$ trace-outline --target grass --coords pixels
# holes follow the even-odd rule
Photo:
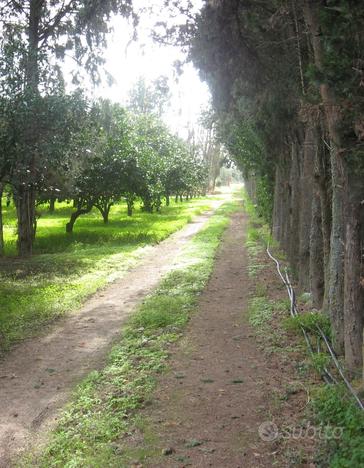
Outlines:
[[[207,282],[213,266],[215,253],[223,233],[229,221],[229,215],[238,208],[236,203],[225,203],[211,218],[206,225],[186,246],[179,260],[179,267],[165,277],[157,290],[146,299],[124,327],[120,341],[113,349],[109,357],[107,366],[100,372],[92,372],[81,384],[76,391],[72,401],[66,409],[48,445],[41,454],[30,454],[21,461],[19,466],[58,467],[66,468],[93,467],[97,468],[110,467],[126,467],[136,460],[141,463],[147,459],[161,455],[156,448],[157,444],[148,430],[148,424],[136,411],[146,405],[156,384],[156,376],[167,369],[168,349],[169,345],[181,337],[183,329],[196,307],[198,297]],[[132,448],[128,442],[128,435],[140,430],[143,434],[144,447]]]
[[[249,321],[252,326],[256,328],[260,328],[270,320],[272,319],[272,311],[273,307],[271,302],[267,300],[267,298],[263,296],[253,296],[249,301],[249,306],[248,311],[249,317]]]
[[[176,204],[172,202],[170,207],[163,207],[161,214],[149,214],[136,210],[132,218],[126,216],[126,209],[123,203],[112,208],[109,225],[104,224],[98,212],[94,211],[78,220],[75,226],[75,232],[71,235],[65,234],[65,225],[72,210],[66,203],[58,204],[54,213],[49,213],[46,207],[42,208],[34,247],[35,255],[29,259],[22,259],[15,257],[15,216],[14,209],[4,207],[5,241],[6,253],[14,256],[0,259],[0,353],[7,349],[13,343],[37,332],[47,324],[66,312],[79,308],[86,298],[108,282],[120,276],[141,258],[150,245],[159,242],[191,221],[192,217],[210,208],[214,197],[209,197]]]
[[[322,329],[327,337],[331,337],[331,329],[330,322],[328,316],[316,311],[308,312],[302,313],[294,317],[287,317],[284,321],[284,326],[289,330],[294,331],[298,334],[302,333],[302,328],[307,332],[311,333],[309,334],[320,336],[317,327],[318,326]]]
[[[335,468],[355,468],[364,466],[364,413],[348,393],[347,389],[342,384],[332,385],[315,384],[310,390],[311,395],[310,404],[307,409],[309,417],[314,419],[316,426],[328,431],[329,437],[321,437],[317,440],[319,447],[315,462],[316,466]],[[282,332],[286,330],[297,333],[303,344],[302,333],[302,327],[308,333],[313,344],[317,343],[317,324],[330,338],[330,324],[327,316],[317,311],[308,311],[293,318],[286,315],[289,310],[289,301],[283,300],[280,305],[276,302],[270,301],[266,289],[258,283],[249,303],[249,319],[258,338],[263,338],[263,346],[266,353],[271,347],[273,335],[277,335],[278,341],[273,352],[277,352],[277,346],[284,344],[283,352],[288,356],[287,335],[284,340]],[[259,278],[259,274],[264,267],[259,262],[259,257],[267,243],[267,229],[259,225],[254,207],[248,199],[245,204],[251,218],[248,226],[247,247],[250,265],[250,276]],[[320,374],[325,367],[330,368],[331,360],[325,348],[321,346],[322,352],[315,352],[309,355],[310,366],[297,368],[297,372],[305,373],[300,379],[307,378],[307,373],[310,368]],[[274,249],[274,256],[285,259],[279,251],[279,245],[273,245],[270,240],[270,244]],[[305,294],[300,297],[300,302],[310,306],[310,296]],[[278,328],[273,326],[272,319],[275,315],[278,319]],[[291,459],[289,464],[300,465],[302,461]],[[332,438],[333,430],[336,436]],[[293,350],[298,350],[297,345]]]
[[[318,389],[314,394],[312,405],[315,412],[317,423],[336,428],[337,437],[329,437],[322,448],[321,459],[318,460],[319,466],[330,466],[330,468],[355,468],[364,466],[364,411],[360,410],[356,404],[348,396],[346,388],[342,385],[332,386],[325,385]]]
[[[264,251],[268,243],[272,244],[272,239],[267,225],[263,223],[263,220],[257,214],[256,209],[246,193],[244,193],[244,206],[245,210],[248,215],[248,221],[245,246],[247,250],[249,260],[248,267],[248,274],[250,278],[256,278],[258,274],[264,267],[264,265],[259,258]]]

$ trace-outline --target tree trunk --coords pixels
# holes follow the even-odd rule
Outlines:
[[[322,145],[316,141],[314,156],[313,181],[312,216],[310,235],[310,289],[312,293],[313,305],[316,309],[322,309],[327,312],[327,305],[325,291],[328,284],[328,271],[330,252],[331,211],[328,194],[327,195],[325,154],[322,150]],[[317,138],[320,129],[316,128],[315,131]]]
[[[339,354],[344,350],[344,319],[343,315],[344,299],[344,217],[343,209],[344,201],[343,189],[344,185],[344,175],[343,158],[341,152],[341,141],[339,129],[341,121],[338,103],[333,91],[327,82],[323,81],[320,85],[320,93],[325,111],[326,120],[330,141],[330,153],[332,184],[332,224],[330,248],[329,285],[329,311],[333,328],[334,347]],[[314,52],[315,64],[319,71],[324,74],[324,52],[321,39],[319,20],[320,10],[323,6],[321,1],[305,0],[305,16],[310,32]]]
[[[280,243],[283,249],[288,253],[289,249],[290,229],[290,220],[291,198],[291,187],[289,182],[290,176],[291,153],[287,151],[287,153],[282,155],[281,172],[281,180],[282,182],[280,190],[281,196],[281,202],[280,217],[279,221],[281,228],[281,234]]]
[[[332,208],[332,227],[330,245],[329,286],[329,312],[333,323],[335,347],[338,353],[343,351],[344,337],[343,297],[344,293],[344,244],[343,211],[342,179],[341,175],[342,171],[341,163],[338,159],[338,154],[332,154],[332,177],[333,181]]]
[[[66,233],[72,234],[71,233],[73,232],[73,228],[75,223],[79,216],[86,214],[90,212],[93,206],[93,204],[89,205],[88,204],[87,208],[80,208],[71,214],[70,220],[66,225]]]
[[[102,217],[103,215],[103,220],[104,224],[108,224],[109,221],[109,217],[110,207],[109,207],[103,212]]]
[[[145,197],[144,199],[143,197],[143,211],[147,212],[148,213],[152,213],[153,211],[152,203],[150,198],[149,197]]]
[[[109,220],[109,215],[112,204],[105,203],[103,204],[95,204],[95,206],[99,211],[101,214],[102,215],[104,224],[108,224]]]
[[[168,192],[166,195],[166,206],[169,206],[170,204],[170,196]]]
[[[330,267],[330,248],[331,236],[332,214],[332,205],[331,198],[329,194],[330,188],[330,172],[329,168],[330,162],[330,158],[327,153],[325,144],[319,145],[316,153],[315,166],[315,180],[317,184],[320,196],[322,227],[323,247],[324,269],[324,295],[322,308],[325,312],[329,313],[329,289]]]
[[[33,244],[35,233],[35,226],[36,222],[35,217],[35,190],[31,188],[18,187],[17,192],[17,202],[18,236],[18,252],[19,256],[28,256],[32,254]]]
[[[274,239],[280,242],[281,238],[281,226],[280,222],[281,214],[281,204],[282,200],[280,190],[281,192],[281,186],[280,167],[279,163],[276,165],[275,174],[274,198],[273,205],[272,228],[272,234]]]
[[[322,227],[321,204],[319,192],[315,189],[313,194],[312,205],[312,219],[310,233],[310,255],[309,259],[310,275],[310,290],[312,294],[313,307],[319,310],[321,309],[323,303],[325,282],[324,281],[324,266],[323,243]]]
[[[128,216],[132,216],[133,209],[134,203],[133,199],[131,198],[127,198],[127,214]]]
[[[26,128],[24,134],[25,138],[25,142],[28,148],[29,160],[29,167],[26,176],[17,187],[18,195],[17,211],[18,221],[18,252],[20,256],[27,256],[32,254],[32,250],[35,233],[35,211],[36,193],[34,185],[37,175],[36,167],[37,165],[37,115],[35,114],[26,124]],[[39,64],[38,60],[39,38],[39,28],[43,5],[43,0],[30,0],[29,9],[28,46],[25,73],[25,82],[26,86],[25,93],[30,105],[33,105],[35,101],[39,96]]]
[[[345,263],[344,300],[344,320],[345,328],[344,332],[345,354],[345,358],[347,366],[352,375],[360,376],[363,363],[362,351],[364,316],[363,259],[362,231],[363,232],[364,211],[363,200],[364,196],[361,177],[354,173],[348,178],[346,187],[348,192],[346,208],[347,217],[346,230]]]
[[[50,200],[49,208],[49,212],[53,213],[55,210],[55,201],[56,201],[55,197],[51,197]]]
[[[290,192],[289,225],[289,229],[287,242],[288,248],[288,255],[290,263],[295,273],[298,271],[299,251],[299,212],[300,190],[300,153],[297,141],[293,141],[291,147],[291,157],[290,186]]]
[[[303,147],[303,166],[300,181],[300,196],[299,219],[299,266],[298,271],[299,291],[310,291],[310,234],[311,224],[313,220],[312,211],[313,186],[314,182],[313,178],[315,154],[317,145],[317,137],[312,126],[308,124],[305,131],[305,135]],[[319,232],[321,230],[321,216],[320,218]]]

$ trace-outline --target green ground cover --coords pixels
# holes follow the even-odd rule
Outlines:
[[[87,297],[108,282],[122,275],[128,267],[136,263],[150,246],[162,240],[188,223],[193,217],[210,208],[216,196],[196,199],[181,203],[172,202],[170,207],[163,207],[161,213],[148,214],[136,209],[132,217],[127,217],[125,204],[121,204],[112,208],[109,224],[105,226],[99,213],[95,210],[79,219],[76,223],[74,233],[70,235],[65,233],[65,225],[73,208],[65,203],[57,204],[55,213],[49,213],[46,206],[39,209],[41,216],[39,220],[34,250],[35,254],[31,259],[21,259],[16,257],[16,224],[14,208],[4,208],[5,240],[5,251],[10,256],[0,259],[0,352],[4,351],[14,342],[37,332],[47,324],[66,312],[77,309]]]
[[[120,341],[111,352],[106,367],[100,372],[92,372],[77,389],[71,402],[66,409],[43,454],[31,454],[22,459],[19,466],[31,466],[72,468],[81,467],[127,467],[134,461],[143,462],[148,458],[162,456],[156,450],[152,434],[148,429],[148,423],[137,410],[146,404],[155,385],[157,375],[167,368],[168,346],[182,335],[183,328],[195,309],[199,295],[206,284],[213,267],[215,253],[223,233],[229,222],[229,215],[238,208],[237,202],[227,202],[211,218],[206,225],[186,246],[179,260],[179,267],[165,277],[156,291],[150,295],[130,318],[122,333]],[[146,445],[142,448],[129,448],[124,437],[135,428],[142,431]]]

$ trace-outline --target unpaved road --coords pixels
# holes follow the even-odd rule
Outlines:
[[[246,225],[246,217],[241,212],[233,215],[231,224],[224,235],[210,280],[200,298],[198,310],[189,323],[184,337],[171,349],[170,372],[161,377],[151,403],[142,413],[148,424],[148,432],[157,434],[157,448],[151,444],[136,427],[125,443],[132,448],[149,447],[149,452],[161,454],[155,458],[141,459],[135,466],[180,468],[190,466],[194,468],[250,468],[280,466],[315,466],[297,463],[290,464],[278,457],[284,455],[285,448],[279,445],[280,441],[263,441],[259,435],[259,426],[264,422],[276,421],[277,412],[286,424],[290,415],[300,412],[297,400],[285,401],[282,407],[276,405],[275,395],[285,391],[285,387],[294,377],[294,370],[279,361],[280,357],[273,355],[268,358],[259,347],[248,320],[248,304],[249,292],[255,290],[257,278],[250,280],[247,273],[248,261],[244,245]],[[272,268],[272,289],[279,285]]]
[[[121,325],[131,312],[159,282],[166,273],[176,268],[175,260],[184,246],[203,226],[213,211],[197,217],[185,227],[151,249],[141,262],[121,279],[94,295],[79,312],[60,321],[48,335],[23,342],[11,351],[0,364],[0,467],[9,467],[14,456],[21,450],[33,443],[37,443],[41,434],[54,425],[58,411],[66,402],[74,385],[92,370],[101,367],[114,339],[119,336]],[[224,201],[214,201],[214,209],[218,208]]]

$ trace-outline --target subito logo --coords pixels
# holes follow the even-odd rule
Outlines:
[[[258,431],[260,438],[264,441],[269,442],[273,441],[278,438],[279,432],[278,428],[275,423],[267,421],[268,422],[264,422],[259,426]]]

